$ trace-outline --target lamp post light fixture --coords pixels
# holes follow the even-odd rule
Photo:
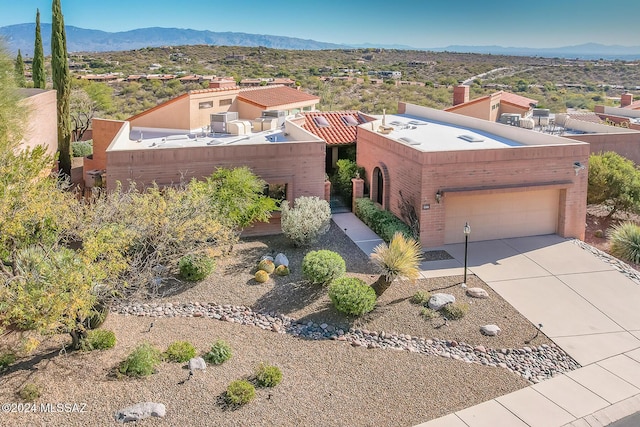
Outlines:
[[[463,232],[465,236],[464,258],[464,277],[462,285],[463,289],[467,287],[466,283],[467,281],[467,272],[468,250],[468,240],[471,230],[470,226],[468,222],[466,222],[464,228],[463,227]]]
[[[435,194],[435,199],[438,204],[440,203],[442,198],[442,194],[441,190],[438,190]]]

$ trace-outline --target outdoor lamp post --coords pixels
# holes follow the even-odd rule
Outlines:
[[[468,240],[471,230],[470,226],[469,226],[468,222],[466,222],[463,230],[465,237],[464,259],[464,277],[463,281],[462,286],[464,289],[466,287],[467,275],[467,271],[468,249]]]

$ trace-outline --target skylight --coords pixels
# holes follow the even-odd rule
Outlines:
[[[326,127],[330,127],[330,124],[325,117],[321,116],[316,116],[312,118],[317,127],[321,128]]]
[[[400,137],[399,140],[410,145],[421,145],[421,142],[420,142],[408,137]]]
[[[465,140],[465,141],[474,143],[478,142],[482,142],[485,140],[484,139],[476,135],[464,134],[462,135],[460,135],[459,138]]]
[[[344,123],[348,126],[357,126],[359,123],[354,117],[349,115],[346,115],[341,117]]]

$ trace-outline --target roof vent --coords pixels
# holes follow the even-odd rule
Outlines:
[[[420,142],[408,137],[400,137],[399,140],[410,145],[421,145],[421,142]]]
[[[460,135],[459,138],[465,140],[465,141],[475,143],[484,141],[484,139],[478,136],[474,135],[466,134],[462,134],[464,135]]]

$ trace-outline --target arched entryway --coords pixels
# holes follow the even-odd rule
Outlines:
[[[384,179],[383,174],[380,168],[376,167],[373,172],[372,189],[372,197],[375,202],[383,206],[384,186]]]

